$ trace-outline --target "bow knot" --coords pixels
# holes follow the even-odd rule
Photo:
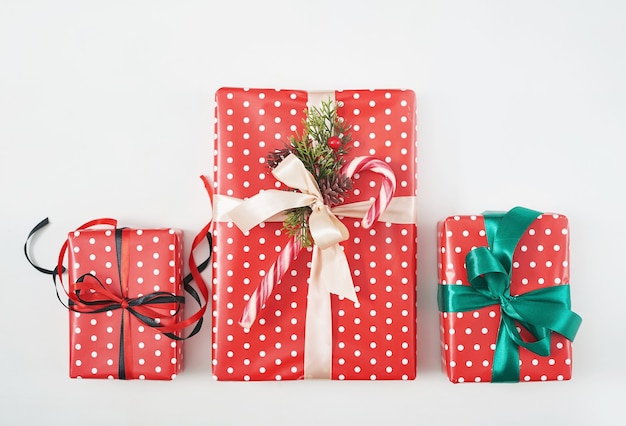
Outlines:
[[[499,297],[499,301],[501,308],[502,306],[503,311],[506,311],[507,309],[511,304],[511,303],[515,298],[515,297],[508,295],[500,295]]]
[[[323,200],[320,195],[319,197],[317,196],[316,195],[314,200],[309,207],[311,208],[312,212],[312,214],[317,214],[334,215],[331,210],[330,207],[325,204],[324,204]]]
[[[78,278],[74,286],[74,291],[69,294],[70,303],[73,311],[87,313],[96,313],[119,309],[127,310],[147,326],[154,327],[161,327],[160,323],[163,319],[176,317],[184,302],[184,297],[160,291],[132,298],[120,296],[113,292],[94,275],[86,274]]]

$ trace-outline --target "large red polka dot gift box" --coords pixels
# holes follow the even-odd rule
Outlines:
[[[309,92],[298,90],[223,88],[216,93],[215,160],[213,191],[214,220],[213,299],[213,374],[217,380],[290,380],[314,378],[363,380],[414,379],[416,372],[416,210],[416,160],[415,95],[410,90],[350,90],[327,92]]]
[[[581,318],[571,310],[569,278],[569,231],[567,218],[560,214],[544,213],[517,206],[508,212],[487,212],[482,215],[466,215],[449,217],[438,224],[439,253],[438,258],[439,281],[438,298],[440,314],[443,367],[452,382],[503,382],[569,380],[572,374],[572,342],[581,323]]]
[[[206,304],[189,284],[193,278],[206,302],[208,298],[208,290],[200,274],[206,263],[197,268],[194,260],[190,257],[191,274],[183,278],[183,231],[171,228],[155,229],[118,228],[114,219],[99,219],[89,222],[70,233],[60,252],[58,266],[52,271],[34,265],[28,254],[28,243],[34,233],[48,224],[46,218],[31,233],[24,248],[27,258],[39,271],[53,275],[59,300],[69,309],[69,372],[71,378],[88,378],[172,380],[183,370],[183,341],[200,331]],[[188,317],[184,317],[185,290],[201,307]],[[194,240],[193,247],[197,246],[208,230],[208,226]],[[184,337],[185,328],[191,325],[195,327]],[[67,267],[62,266],[67,257]]]

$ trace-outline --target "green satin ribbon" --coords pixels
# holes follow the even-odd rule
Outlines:
[[[465,312],[500,304],[501,317],[492,366],[492,382],[518,382],[520,377],[519,356],[519,346],[523,347],[541,356],[549,356],[551,333],[556,332],[573,341],[582,320],[578,315],[570,310],[570,296],[569,285],[559,285],[536,290],[516,296],[510,295],[510,285],[513,253],[521,237],[527,229],[541,213],[521,207],[515,207],[505,214],[501,213],[485,212],[484,218],[489,247],[479,247],[472,250],[466,255],[466,268],[470,286],[460,285],[438,285],[438,303],[440,312]],[[529,342],[523,340],[518,332],[516,321],[534,336],[535,341]]]

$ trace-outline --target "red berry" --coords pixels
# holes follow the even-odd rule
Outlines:
[[[328,139],[327,143],[329,147],[335,151],[336,151],[340,148],[342,143],[341,139],[337,136],[332,136]]]

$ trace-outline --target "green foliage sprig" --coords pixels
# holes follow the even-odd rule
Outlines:
[[[341,118],[337,115],[338,103],[330,100],[322,101],[320,107],[312,107],[306,111],[307,116],[303,121],[303,129],[302,134],[292,136],[282,149],[277,149],[268,154],[267,163],[273,169],[287,156],[292,153],[298,157],[317,182],[325,204],[331,207],[343,203],[345,195],[352,187],[351,179],[341,173],[341,169],[345,162],[343,156],[350,150],[351,135],[349,131],[351,127]],[[283,226],[289,235],[298,238],[303,247],[309,247],[312,243],[308,222],[311,211],[311,207],[302,207],[288,210]]]

